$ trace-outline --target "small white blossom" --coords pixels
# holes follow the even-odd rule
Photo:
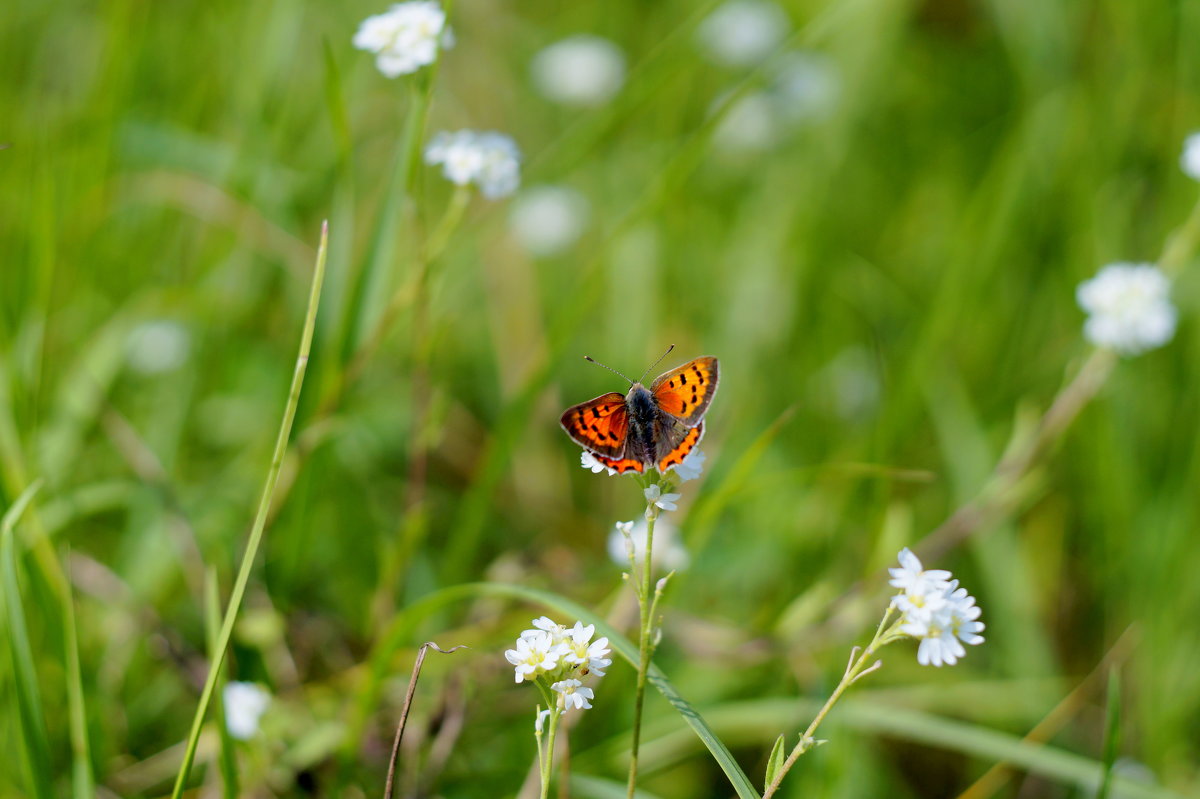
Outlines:
[[[577,35],[562,40],[545,48],[535,56],[531,65],[532,78],[540,93],[548,99],[568,105],[581,106],[596,106],[605,103],[619,91],[625,79],[625,56],[619,47],[609,40],[594,35]]]
[[[1200,131],[1186,137],[1181,157],[1181,168],[1185,174],[1195,180],[1200,181]]]
[[[559,706],[565,710],[569,710],[573,707],[581,710],[591,708],[590,700],[595,697],[592,689],[582,686],[582,682],[576,679],[567,679],[553,684],[551,689],[559,694]]]
[[[130,369],[144,375],[161,374],[175,370],[185,363],[191,351],[191,337],[186,327],[174,320],[163,319],[143,322],[131,330],[126,341],[126,352]]]
[[[578,192],[562,186],[539,186],[523,191],[514,201],[509,220],[510,228],[514,236],[529,252],[539,256],[551,256],[568,249],[582,234],[587,224],[589,209],[586,199]]]
[[[684,482],[699,478],[702,473],[706,456],[699,448],[693,448],[685,457],[683,461],[674,467],[675,474]]]
[[[602,637],[592,643],[591,638],[595,630],[594,625],[585,625],[577,621],[574,627],[566,632],[564,640],[565,653],[562,661],[584,667],[590,673],[604,676],[604,669],[611,665],[612,659],[605,657],[609,652],[607,637]]]
[[[788,17],[780,6],[767,0],[731,0],[722,5],[700,24],[697,30],[698,40],[709,56],[718,63],[733,67],[750,66],[762,60],[783,41],[790,27]]]
[[[920,665],[953,665],[966,654],[962,644],[977,645],[983,642],[983,623],[978,621],[981,612],[972,598],[946,570],[925,570],[914,554],[906,548],[900,552],[901,567],[889,569],[892,576],[891,585],[902,588],[903,592],[893,598],[893,604],[901,613],[899,632],[920,640],[917,656]]]
[[[439,46],[448,47],[451,43],[445,12],[438,3],[431,0],[414,0],[393,5],[386,13],[366,17],[353,38],[354,47],[375,54],[377,67],[384,76],[391,78],[414,72],[436,60]]]
[[[900,551],[898,556],[900,568],[889,568],[891,579],[888,584],[903,590],[908,596],[924,595],[936,591],[944,590],[951,575],[949,571],[937,569],[925,571],[918,557],[907,546]]]
[[[652,484],[643,491],[647,502],[650,506],[655,506],[662,510],[671,511],[677,510],[676,500],[680,498],[681,494],[677,493],[662,493],[660,486],[656,484]]]
[[[581,455],[581,466],[597,474],[605,471],[610,476],[616,475],[617,471],[607,466],[596,458],[594,454],[585,450]]]
[[[516,649],[505,651],[505,657],[515,668],[515,682],[519,683],[525,680],[534,678],[541,674],[558,667],[564,649],[560,643],[556,643],[550,633],[538,630],[525,632],[516,642]]]
[[[652,564],[655,570],[681,571],[687,569],[690,564],[690,555],[683,543],[677,527],[664,516],[656,520]],[[620,566],[626,566],[631,562],[630,546],[635,559],[640,560],[645,554],[647,534],[647,523],[644,518],[634,522],[620,522],[609,535],[607,549],[611,559]]]
[[[456,132],[440,132],[431,139],[425,150],[425,161],[432,165],[443,165],[443,175],[454,184],[462,186],[474,183],[485,197],[493,199],[509,195],[515,191],[520,182],[520,152],[511,138],[499,133],[461,130]]]
[[[231,736],[239,740],[248,740],[258,733],[259,720],[270,704],[271,696],[267,691],[258,685],[246,682],[231,681],[224,686],[222,695],[226,726]]]
[[[535,720],[535,734],[540,735],[543,731],[545,719],[549,717],[552,711],[549,709],[543,709],[537,713]]]
[[[1165,274],[1152,264],[1116,263],[1104,267],[1096,276],[1078,286],[1076,294],[1078,304],[1089,315],[1084,328],[1085,335],[1094,345],[1110,348],[1126,355],[1134,355],[1163,345],[1172,338],[1176,325],[1176,311],[1169,298],[1169,281]]]

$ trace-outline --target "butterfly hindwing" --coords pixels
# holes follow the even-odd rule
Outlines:
[[[571,438],[595,454],[606,459],[623,459],[628,429],[628,416],[623,395],[612,392],[565,410],[560,420],[561,425]]]
[[[664,473],[669,469],[680,464],[699,442],[703,435],[703,423],[702,421],[693,428],[687,429],[687,433],[681,442],[672,450],[659,459],[656,465],[659,472]]]
[[[701,357],[662,375],[653,382],[650,389],[660,410],[674,417],[690,428],[697,426],[711,402],[718,384],[718,360],[714,357]]]
[[[639,460],[631,458],[609,458],[599,455],[594,455],[595,459],[609,468],[613,469],[622,474],[631,470],[638,473],[644,472],[644,464]]]

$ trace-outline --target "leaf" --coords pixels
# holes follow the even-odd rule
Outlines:
[[[1103,774],[1100,786],[1096,795],[1096,799],[1107,799],[1110,793],[1114,776],[1114,767],[1119,749],[1120,717],[1120,710],[1121,702],[1119,669],[1113,668],[1110,672],[1109,677],[1107,699],[1107,716],[1103,755]]]
[[[765,775],[765,779],[764,784],[769,786],[774,780],[775,776],[783,765],[785,758],[785,737],[782,733],[776,740],[769,757]]]

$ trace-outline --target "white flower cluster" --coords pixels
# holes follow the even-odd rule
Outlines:
[[[432,138],[425,151],[425,161],[432,165],[442,164],[445,178],[458,185],[476,184],[484,196],[493,199],[509,195],[517,189],[520,179],[520,151],[509,136],[494,132],[478,132],[470,130],[461,130],[456,132],[440,132]]]
[[[669,467],[667,471],[673,471],[684,482],[699,478],[703,472],[704,464],[707,456],[698,448],[693,448],[684,459],[684,460],[675,466]],[[584,451],[581,455],[581,467],[597,474],[604,472],[611,476],[618,474],[616,470],[607,466],[590,452]]]
[[[590,700],[594,697],[592,689],[583,686],[578,677],[593,674],[601,677],[613,661],[609,657],[608,639],[604,637],[591,641],[595,631],[594,625],[585,626],[578,620],[571,629],[556,623],[547,617],[543,616],[532,621],[534,628],[522,632],[516,643],[516,648],[505,651],[505,657],[514,667],[516,683],[543,679],[558,696],[559,710],[591,708]]]
[[[452,42],[446,23],[446,15],[439,3],[432,0],[413,0],[395,4],[385,13],[368,17],[362,22],[353,39],[354,47],[376,54],[376,66],[385,77],[392,78],[411,73],[435,61],[439,47],[448,47]]]
[[[1080,284],[1076,292],[1077,302],[1088,315],[1084,329],[1085,335],[1094,345],[1110,348],[1126,355],[1134,355],[1163,345],[1172,338],[1176,325],[1176,312],[1169,298],[1170,283],[1165,274],[1152,264],[1115,263],[1104,267],[1095,277]]]
[[[985,641],[980,634],[985,625],[978,620],[981,612],[973,597],[952,578],[949,570],[924,570],[920,561],[907,547],[899,553],[900,568],[889,568],[892,578],[889,584],[902,590],[891,602],[902,614],[899,631],[920,641],[917,657],[921,665],[954,665],[966,653],[962,644],[977,645]]]
[[[537,54],[530,67],[534,82],[541,94],[552,101],[574,106],[596,106],[604,104],[620,90],[625,78],[625,56],[619,47],[608,39],[586,34],[569,37],[547,47]]]

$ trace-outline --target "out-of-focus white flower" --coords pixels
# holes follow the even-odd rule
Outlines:
[[[619,47],[608,39],[584,34],[569,37],[547,47],[538,53],[532,61],[531,68],[533,80],[540,93],[550,100],[574,106],[594,106],[604,104],[619,91],[625,79],[625,56]]]
[[[701,23],[697,30],[698,40],[711,59],[723,65],[735,67],[749,66],[759,62],[784,40],[790,27],[788,17],[780,6],[767,0],[732,0],[723,4]]]
[[[1200,180],[1200,131],[1190,135],[1185,139],[1181,159],[1181,168],[1185,174],[1195,180]]]
[[[527,630],[522,633],[522,636],[534,636],[541,632],[548,633],[552,638],[553,645],[556,645],[562,642],[568,629],[562,625],[555,622],[548,617],[543,615],[531,622],[535,629]]]
[[[190,353],[191,345],[191,338],[186,328],[176,321],[163,319],[144,322],[131,329],[126,342],[126,351],[129,367],[136,372],[147,375],[159,374],[175,370],[185,363]]]
[[[1134,355],[1163,345],[1172,338],[1176,325],[1176,311],[1169,298],[1170,282],[1164,273],[1152,264],[1116,263],[1103,267],[1095,277],[1080,284],[1076,292],[1077,303],[1089,315],[1084,328],[1085,335],[1094,345],[1110,348],[1126,355]]]
[[[425,161],[432,165],[442,164],[445,177],[457,185],[476,184],[484,196],[493,199],[509,195],[515,191],[520,182],[520,152],[511,138],[499,133],[462,130],[455,132],[440,132],[432,138],[425,151]]]
[[[841,83],[838,71],[828,57],[815,52],[795,51],[785,57],[775,74],[770,92],[781,117],[795,125],[819,121],[828,117],[836,108],[841,90]]]
[[[706,455],[698,448],[693,448],[685,457],[683,461],[674,467],[674,471],[681,481],[685,482],[699,478],[702,474]]]
[[[652,566],[655,570],[682,571],[690,566],[690,554],[680,539],[678,528],[664,516],[656,520],[654,547],[652,555]],[[614,562],[622,566],[627,566],[630,562],[628,546],[633,545],[635,557],[640,560],[645,554],[647,534],[647,522],[642,519],[635,523],[631,522],[619,523],[609,536],[607,544],[608,553]],[[621,529],[621,525],[628,525],[628,539]]]
[[[588,451],[581,452],[581,466],[597,474],[605,471],[610,476],[616,475],[617,471],[607,466],[596,458],[594,454]]]
[[[445,13],[438,2],[430,0],[413,0],[393,5],[387,12],[367,17],[361,24],[353,39],[354,47],[376,54],[376,66],[385,77],[392,78],[413,72],[436,61],[439,46],[448,48],[452,43]]]
[[[578,191],[562,186],[539,186],[530,188],[520,193],[514,201],[509,219],[510,229],[518,241],[530,252],[539,256],[550,256],[562,252],[576,242],[586,227],[590,209],[586,200]]]
[[[682,496],[678,493],[663,493],[659,485],[654,484],[644,489],[644,493],[647,503],[662,510],[671,511],[677,510],[677,506],[674,502]]]
[[[604,676],[604,670],[611,665],[612,660],[606,656],[609,652],[607,637],[602,637],[593,642],[591,638],[594,633],[594,625],[585,625],[577,621],[573,629],[567,631],[564,641],[566,651],[563,657],[563,662],[580,666],[583,672]]]
[[[552,689],[559,694],[559,706],[564,710],[569,710],[573,707],[579,709],[587,709],[592,707],[590,700],[594,698],[593,690],[583,686],[581,681],[573,678],[553,683]]]
[[[900,612],[899,632],[920,640],[917,656],[920,665],[953,665],[966,654],[962,644],[977,645],[985,641],[980,634],[985,626],[978,619],[981,613],[973,598],[946,570],[925,570],[914,554],[906,548],[899,553],[901,567],[889,569],[892,576],[891,585],[904,590],[893,598],[893,603]]]
[[[727,109],[713,132],[713,146],[720,151],[732,155],[745,155],[763,152],[776,144],[780,137],[780,126],[777,111],[771,97],[766,92],[754,92],[733,100],[733,105]],[[724,101],[719,99],[715,106],[719,106]]]
[[[505,657],[515,668],[515,682],[533,679],[539,675],[557,668],[564,649],[561,644],[556,644],[550,633],[539,631],[529,631],[517,639],[516,648],[505,652]]]
[[[230,735],[239,740],[248,740],[258,733],[259,720],[270,704],[271,696],[266,690],[254,683],[231,681],[224,686],[222,695],[226,725]]]

